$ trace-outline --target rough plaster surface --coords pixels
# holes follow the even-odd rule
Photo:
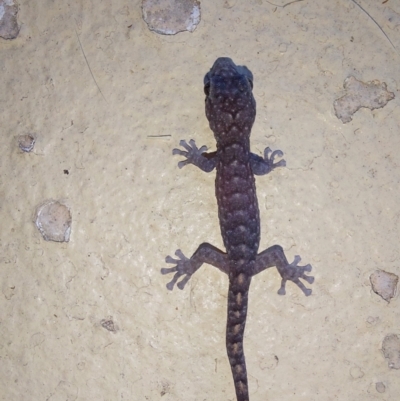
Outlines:
[[[168,292],[165,287],[168,278],[159,274],[165,257],[179,248],[189,256],[203,240],[221,246],[214,193],[214,176],[190,167],[179,170],[172,149],[183,139],[194,139],[214,150],[214,141],[204,114],[203,77],[218,56],[229,56],[250,68],[254,75],[258,115],[252,134],[252,150],[261,153],[265,146],[283,150],[288,167],[256,179],[262,222],[261,249],[276,243],[283,245],[290,259],[297,253],[314,268],[313,296],[307,298],[294,286],[288,286],[286,297],[276,295],[280,278],[272,269],[256,277],[252,283],[245,346],[252,400],[395,400],[400,392],[399,370],[389,368],[381,350],[384,337],[399,332],[400,311],[398,295],[389,304],[372,291],[368,277],[378,268],[399,275],[400,204],[398,198],[400,171],[399,53],[400,43],[399,4],[363,0],[362,5],[386,31],[397,51],[372,21],[352,0],[299,1],[282,8],[285,2],[249,1],[202,1],[202,21],[194,32],[167,37],[151,32],[142,18],[141,1],[48,2],[19,1],[18,19],[21,29],[16,40],[0,40],[1,155],[0,160],[1,215],[0,296],[0,400],[176,400],[209,401],[234,400],[234,390],[224,344],[227,278],[211,266],[203,266],[184,291]],[[332,106],[345,78],[351,75],[364,82],[380,80],[397,96],[382,109],[358,111],[346,126],[336,117]],[[34,208],[46,199],[64,199],[73,218],[69,243],[46,242],[33,223]],[[20,151],[16,137],[35,132],[35,148],[29,153]]]

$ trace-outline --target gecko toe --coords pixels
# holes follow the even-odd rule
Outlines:
[[[174,268],[161,268],[161,274],[166,275],[164,274],[169,274],[175,272],[176,272],[176,267],[172,267]]]
[[[174,148],[172,152],[173,155],[179,155],[184,156],[186,157],[188,153],[188,152],[182,150],[177,148]]]
[[[175,255],[181,259],[181,260],[185,260],[185,261],[189,260],[183,253],[180,249],[178,249],[175,251]]]
[[[269,158],[269,155],[272,151],[270,147],[266,147],[264,150],[264,158],[267,159]]]
[[[274,151],[273,151],[270,157],[271,160],[273,161],[275,157],[279,157],[277,158],[283,157],[283,152],[280,150],[276,150]]]
[[[171,291],[172,291],[175,283],[171,281],[171,283],[170,281],[167,285],[166,283],[166,288]]]
[[[187,140],[180,140],[179,145],[183,147],[188,151],[192,150],[191,149],[191,148],[187,142],[185,141]],[[192,141],[191,139],[189,142],[189,144],[191,140]]]
[[[281,286],[279,290],[277,291],[278,295],[286,295],[286,288],[285,290],[286,282],[288,280],[282,279],[281,284]]]
[[[192,275],[186,275],[177,285],[177,287],[181,290],[183,290],[188,281],[190,280],[191,276]]]
[[[306,296],[310,296],[312,292],[312,290],[305,287],[303,283],[298,279],[293,280],[293,281],[302,291]]]
[[[167,289],[172,290],[177,281],[181,275],[181,273],[180,272],[176,272],[172,280],[166,285]]]
[[[178,167],[181,169],[188,164],[189,164],[189,161],[187,160],[182,161],[178,162]]]
[[[314,277],[312,276],[302,275],[301,277],[310,284],[312,284],[314,281]]]
[[[304,266],[304,270],[308,272],[311,272],[312,270],[312,266],[310,264],[306,264],[308,265]]]
[[[280,161],[276,163],[275,162],[273,166],[274,168],[279,167],[285,167],[286,165],[286,161],[284,160],[280,160]]]
[[[168,255],[165,259],[166,263],[172,263],[170,264],[177,263],[177,260]]]

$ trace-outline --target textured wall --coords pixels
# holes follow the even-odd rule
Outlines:
[[[234,389],[225,350],[226,276],[211,266],[203,266],[183,291],[165,289],[169,278],[159,274],[166,256],[179,247],[188,257],[203,240],[222,248],[214,192],[214,173],[206,174],[190,166],[179,171],[172,149],[182,140],[192,138],[214,150],[214,140],[204,113],[203,77],[218,56],[228,56],[253,71],[258,115],[252,134],[252,151],[260,154],[266,146],[283,151],[288,166],[256,179],[262,227],[261,249],[280,243],[291,260],[297,253],[314,268],[313,296],[305,298],[296,286],[288,284],[286,297],[277,296],[280,280],[273,268],[253,278],[245,343],[251,400],[395,400],[400,391],[399,371],[390,369],[380,350],[385,335],[399,333],[399,297],[387,303],[371,290],[369,277],[377,268],[399,275],[400,205],[398,191],[400,178],[399,91],[400,8],[397,2],[362,1],[362,5],[389,36],[396,50],[368,15],[350,0],[296,1],[284,7],[285,1],[201,1],[201,21],[195,31],[166,37],[150,31],[142,18],[140,1],[19,2],[19,36],[12,40],[0,39],[0,205],[1,217],[0,240],[0,400],[118,400],[209,401],[234,400]],[[350,75],[363,82],[378,80],[397,96],[382,109],[360,109],[346,125],[334,115],[333,101],[345,94],[342,83]],[[59,200],[72,211],[70,242],[46,242],[34,224],[36,207],[49,199]],[[30,153],[20,151],[17,137],[33,132],[37,142]]]

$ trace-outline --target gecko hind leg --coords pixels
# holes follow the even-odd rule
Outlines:
[[[171,281],[166,285],[169,290],[172,290],[175,284],[177,283],[177,287],[182,290],[195,272],[200,268],[203,263],[207,263],[216,267],[228,275],[229,263],[226,254],[210,244],[206,243],[202,243],[195,252],[190,259],[185,256],[179,248],[174,254],[180,259],[175,259],[168,255],[165,260],[168,263],[176,265],[170,268],[162,268],[160,273],[164,275],[166,274],[175,273]],[[176,282],[183,276],[184,276],[180,282]]]
[[[275,266],[281,276],[281,286],[277,293],[280,295],[286,295],[286,282],[291,281],[299,287],[306,296],[311,295],[312,290],[305,287],[300,278],[311,284],[314,282],[314,276],[306,276],[305,272],[309,272],[312,270],[312,266],[308,264],[304,266],[299,266],[298,264],[301,260],[300,256],[296,255],[292,263],[288,263],[282,247],[278,245],[275,245],[257,255],[252,276],[270,267]]]

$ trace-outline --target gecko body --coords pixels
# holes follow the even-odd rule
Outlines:
[[[237,401],[249,401],[249,393],[245,358],[243,348],[243,341],[247,312],[249,287],[253,276],[269,267],[276,266],[282,279],[278,294],[284,295],[286,281],[293,281],[307,296],[311,294],[311,290],[306,288],[299,279],[301,278],[311,284],[314,278],[304,273],[311,271],[311,265],[299,266],[300,257],[296,255],[292,263],[288,262],[281,246],[275,245],[259,253],[260,231],[260,221],[254,175],[265,175],[277,167],[285,166],[285,161],[274,162],[275,157],[282,157],[283,153],[278,150],[273,152],[266,147],[263,158],[250,152],[250,132],[256,116],[256,104],[253,95],[253,75],[245,66],[236,66],[230,58],[218,58],[204,79],[205,104],[206,114],[215,137],[217,150],[208,154],[205,146],[198,148],[193,140],[188,142],[181,140],[180,145],[186,150],[174,149],[172,153],[187,158],[178,164],[180,168],[191,163],[207,173],[216,169],[215,188],[221,232],[226,253],[207,243],[201,244],[189,260],[179,249],[175,253],[178,259],[167,256],[165,262],[174,264],[174,267],[161,269],[162,274],[175,273],[172,280],[166,286],[171,291],[176,284],[182,290],[193,274],[205,263],[213,265],[229,276],[226,340],[226,346],[236,392]]]

